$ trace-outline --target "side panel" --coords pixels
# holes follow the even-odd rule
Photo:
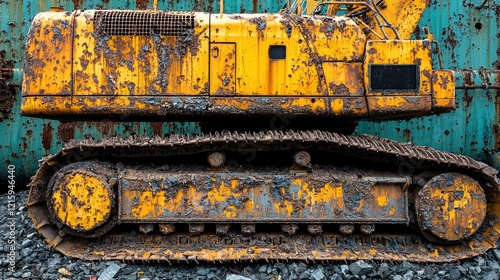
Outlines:
[[[315,117],[343,116],[353,118],[366,115],[366,100],[361,89],[363,82],[360,65],[364,53],[365,36],[353,20],[345,17],[306,17],[276,14],[227,14],[221,15],[202,13],[153,11],[88,10],[75,12],[74,29],[74,41],[70,40],[64,46],[73,45],[73,67],[63,73],[73,75],[74,85],[70,98],[52,91],[48,94],[43,93],[49,82],[58,85],[59,81],[26,74],[24,84],[34,84],[32,91],[42,91],[40,95],[24,95],[22,110],[25,115],[48,117],[60,120],[86,120],[106,117],[114,120],[126,115],[137,121],[147,117],[162,120],[200,120],[200,116],[216,117],[241,115],[247,118],[280,115],[301,115]],[[53,48],[46,53],[33,53],[32,59],[43,60],[46,55],[55,60],[63,60],[65,56]],[[54,25],[63,13],[41,13],[43,25]],[[49,42],[50,37],[35,34],[30,42],[29,49]],[[43,64],[32,72],[49,73],[51,69]],[[340,67],[326,74],[324,69],[334,65]],[[431,110],[429,106],[417,110]],[[334,72],[343,73],[336,77]],[[207,98],[208,88],[211,96]]]
[[[49,12],[40,14],[36,16],[27,36],[28,47],[26,51],[24,74],[27,77],[24,90],[24,94],[29,95],[71,95],[72,90],[71,81],[71,69],[72,52],[71,48],[72,44],[73,15],[70,13]],[[37,91],[40,87],[44,88],[44,92]]]
[[[250,16],[242,14],[234,15],[224,15],[221,19],[219,14],[212,14],[211,23],[210,39],[212,43],[236,44],[236,70],[236,96],[302,96],[306,97],[315,96],[362,96],[363,92],[357,85],[362,81],[361,74],[361,63],[365,48],[365,36],[352,20],[342,17],[332,19],[325,17],[306,18],[282,15],[268,15]],[[218,83],[217,78],[211,77],[211,82]],[[334,64],[337,68],[332,70]],[[212,71],[215,66],[211,65]],[[214,88],[212,92],[218,90]]]
[[[414,116],[428,113],[432,107],[431,92],[431,76],[432,72],[431,61],[431,45],[429,41],[412,41],[405,40],[401,41],[368,41],[367,44],[363,70],[368,107],[371,116],[389,117],[393,113],[404,115]]]
[[[132,11],[114,11],[104,12],[84,11],[77,14],[75,22],[74,66],[75,95],[197,95],[206,94],[205,84],[208,84],[207,45],[208,29],[208,14],[182,14],[162,12],[152,15],[148,13],[136,13]],[[151,33],[155,25],[161,25],[161,29],[155,30],[156,34]]]
[[[210,94],[217,96],[234,96],[236,92],[236,43],[210,43],[210,76],[211,74],[210,83]]]

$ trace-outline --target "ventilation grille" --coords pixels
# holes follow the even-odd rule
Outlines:
[[[369,65],[370,83],[370,89],[376,91],[405,91],[414,92],[419,90],[419,70],[418,65]]]
[[[172,14],[161,12],[153,13],[149,12],[113,11],[101,11],[94,14],[95,29],[98,33],[119,36],[148,36],[155,34],[162,36],[179,36],[194,28],[194,15],[186,14]]]

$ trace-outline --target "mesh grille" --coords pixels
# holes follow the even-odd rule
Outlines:
[[[194,29],[194,15],[186,14],[172,14],[161,12],[157,13],[128,11],[101,11],[94,14],[95,29],[98,33],[110,35],[123,36],[149,36],[152,34],[157,34],[161,36],[180,36],[187,30]]]

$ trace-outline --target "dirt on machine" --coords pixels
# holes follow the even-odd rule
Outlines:
[[[55,249],[66,255],[87,260],[240,261],[267,260],[308,260],[312,261],[360,259],[427,261],[451,261],[475,256],[495,247],[500,236],[500,185],[495,168],[465,156],[367,135],[350,135],[359,120],[400,119],[448,112],[455,107],[455,89],[452,71],[432,68],[440,50],[431,33],[425,40],[409,40],[427,1],[388,1],[313,1],[303,16],[301,7],[290,6],[277,14],[235,14],[146,10],[81,10],[66,12],[57,9],[36,15],[27,37],[22,102],[22,114],[68,122],[86,120],[108,121],[113,120],[198,121],[204,133],[196,135],[167,135],[120,137],[71,141],[58,153],[45,157],[31,183],[28,210],[37,229]],[[276,119],[286,125],[277,127]]]

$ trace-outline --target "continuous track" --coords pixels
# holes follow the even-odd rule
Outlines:
[[[226,132],[193,136],[183,135],[173,135],[169,137],[132,137],[128,139],[112,138],[97,141],[91,140],[73,141],[56,154],[43,159],[40,168],[32,179],[28,210],[37,229],[55,249],[68,256],[91,260],[103,260],[114,259],[134,261],[138,260],[151,261],[242,261],[265,260],[288,260],[297,259],[315,261],[327,260],[370,259],[424,261],[436,262],[449,261],[475,256],[495,247],[500,236],[500,225],[497,220],[500,213],[500,185],[496,169],[468,157],[370,136],[348,136],[322,131],[268,131],[259,133],[234,133]],[[231,232],[223,236],[208,233],[197,235],[182,232],[165,235],[159,233],[141,234],[125,231],[108,233],[101,237],[88,239],[71,236],[60,230],[50,217],[46,201],[47,185],[52,175],[62,167],[75,162],[93,159],[125,158],[192,154],[214,151],[234,151],[245,150],[262,151],[293,150],[312,149],[393,165],[406,172],[410,170],[438,170],[445,172],[461,172],[479,181],[485,192],[488,202],[486,220],[477,232],[459,243],[447,245],[432,243],[419,234],[400,234],[344,235],[333,233],[314,235],[300,233],[289,235],[279,232],[270,233],[261,232],[251,235]]]

